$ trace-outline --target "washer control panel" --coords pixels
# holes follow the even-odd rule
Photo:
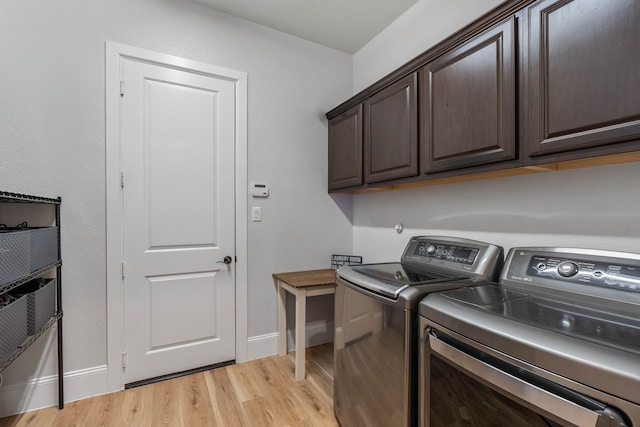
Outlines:
[[[592,285],[640,293],[640,262],[632,260],[590,257],[568,257],[572,254],[560,254],[556,255],[529,253],[523,256],[529,259],[526,269],[526,278],[514,276],[510,278],[522,281],[535,281],[535,277],[551,279],[558,281]]]
[[[497,280],[503,264],[503,249],[497,245],[469,239],[444,236],[415,236],[410,238],[401,258],[401,263],[406,263],[418,268],[433,269],[450,274],[462,274],[466,277],[470,277],[474,280]]]
[[[447,261],[471,265],[473,264],[479,252],[478,248],[451,245],[425,241],[420,241],[416,246],[413,253],[414,256],[442,259]]]

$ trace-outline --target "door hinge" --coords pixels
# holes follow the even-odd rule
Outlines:
[[[125,181],[124,175],[124,171],[121,171],[120,174],[120,180],[121,188],[124,188],[124,179]]]
[[[121,97],[123,97],[125,92],[125,82],[126,81],[122,80],[120,82],[120,93]]]
[[[122,359],[122,368],[126,368],[127,356],[127,352],[123,352],[121,353]]]
[[[125,263],[123,260],[121,263],[121,274],[123,280],[125,277]]]

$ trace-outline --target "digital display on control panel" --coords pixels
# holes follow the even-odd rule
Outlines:
[[[533,256],[530,261],[526,274],[530,276],[545,277],[552,279],[619,289],[636,292],[640,292],[640,266],[635,266],[609,263],[607,262],[596,262],[573,259],[539,256]]]
[[[473,264],[479,252],[479,248],[470,248],[451,245],[444,245],[436,243],[424,242],[419,242],[414,251],[413,255],[445,260],[451,262],[461,263],[470,265]]]

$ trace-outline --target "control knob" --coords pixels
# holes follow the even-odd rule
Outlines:
[[[430,244],[426,247],[426,252],[428,255],[432,255],[436,253],[437,249],[436,245]]]
[[[559,275],[565,277],[569,277],[573,276],[578,273],[579,268],[577,264],[573,262],[569,261],[565,261],[565,262],[560,263],[557,268],[557,271]]]

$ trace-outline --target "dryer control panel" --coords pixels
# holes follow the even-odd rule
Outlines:
[[[563,283],[583,284],[605,288],[635,292],[640,293],[640,255],[608,251],[581,249],[574,249],[575,253],[570,253],[570,249],[552,248],[513,248],[509,254],[507,260],[507,265],[503,272],[503,279],[525,283],[539,283],[551,284],[556,283],[557,288],[561,288]]]
[[[618,288],[618,289],[634,291],[640,292],[640,268],[634,266],[617,263],[597,262],[575,258],[536,256],[532,256],[529,263],[527,274],[531,276],[540,277],[548,277],[557,280],[570,281],[576,283],[581,283]]]

